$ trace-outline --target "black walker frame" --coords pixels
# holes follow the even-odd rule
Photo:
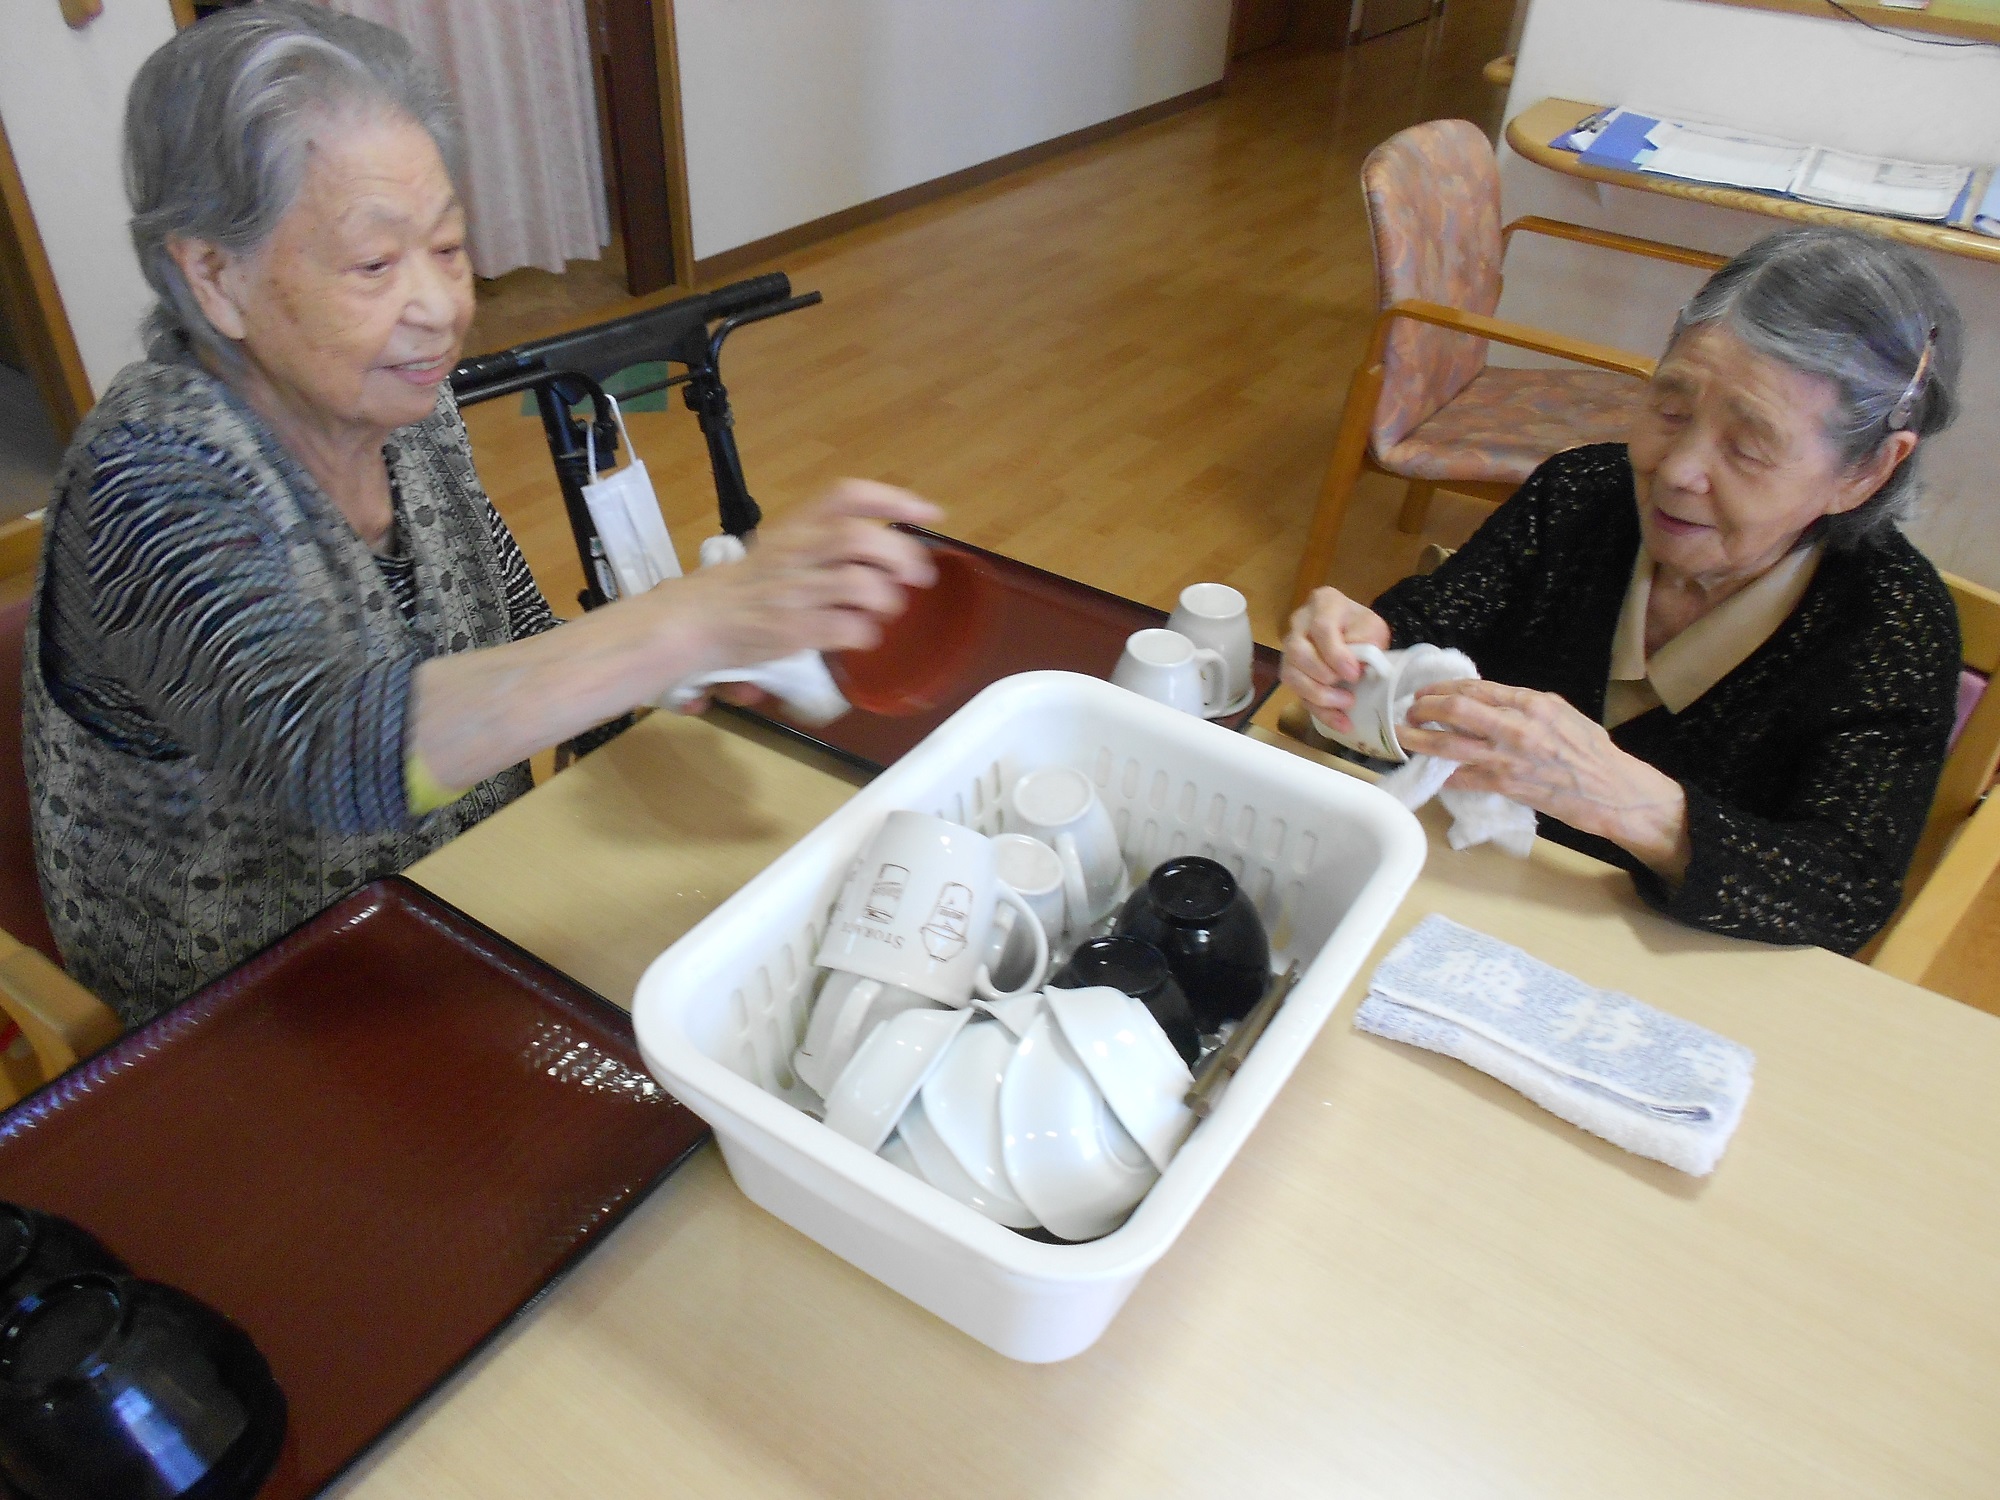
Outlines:
[[[454,369],[450,382],[461,407],[525,391],[533,391],[587,584],[577,598],[587,611],[618,597],[606,554],[581,490],[591,481],[589,446],[608,459],[618,451],[618,428],[601,383],[620,371],[648,361],[681,366],[682,373],[620,393],[623,400],[680,385],[707,443],[722,531],[743,539],[758,526],[762,513],[749,492],[735,438],[733,416],[719,367],[722,344],[736,328],[820,303],[818,291],[794,295],[787,275],[774,272],[576,331],[527,342],[500,353],[467,360]],[[575,409],[589,402],[588,430]]]

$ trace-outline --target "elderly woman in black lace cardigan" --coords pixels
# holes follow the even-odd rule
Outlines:
[[[1759,940],[1857,950],[1893,915],[1948,745],[1960,657],[1954,605],[1936,571],[1897,529],[1913,503],[1918,446],[1952,420],[1961,346],[1960,316],[1915,254],[1844,230],[1805,229],[1768,237],[1718,271],[1681,313],[1629,441],[1556,454],[1434,575],[1401,581],[1369,608],[1323,587],[1292,618],[1284,678],[1324,723],[1343,731],[1360,669],[1351,644],[1456,646],[1477,661],[1485,680],[1444,683],[1417,696],[1400,735],[1404,748],[1461,762],[1453,785],[1501,793],[1538,811],[1541,832],[1627,867],[1650,904],[1696,927]]]

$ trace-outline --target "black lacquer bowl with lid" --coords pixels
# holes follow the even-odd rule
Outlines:
[[[1225,865],[1207,857],[1189,856],[1161,863],[1128,901],[1115,923],[1116,934],[1143,939],[1161,951],[1189,1002],[1201,1032],[1212,1033],[1225,1021],[1242,1019],[1259,1001],[1269,981],[1270,953],[1268,936],[1253,905]]]
[[[25,1500],[250,1500],[276,1461],[286,1428],[287,1406],[267,1364],[247,1334],[221,1314],[174,1288],[134,1278],[92,1235],[66,1220],[0,1204],[0,1470],[9,1493]]]
[[[1143,1002],[1185,1063],[1192,1069],[1199,1058],[1200,1036],[1192,1008],[1175,979],[1165,955],[1150,943],[1135,937],[1114,935],[1087,939],[1077,947],[1050,983],[1054,988],[1075,989],[1108,985]]]

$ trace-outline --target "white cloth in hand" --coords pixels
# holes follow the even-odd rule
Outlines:
[[[1427,917],[1381,962],[1355,1018],[1355,1028],[1457,1058],[1505,1083],[1545,1109],[1625,1149],[1701,1177],[1714,1169],[1741,1117],[1751,1087],[1754,1055],[1738,1043],[1616,992],[1596,989],[1510,945],[1435,914]]]
[[[1497,793],[1455,790],[1447,784],[1460,763],[1428,755],[1416,755],[1384,777],[1381,787],[1414,812],[1436,795],[1454,818],[1447,838],[1454,849],[1467,849],[1490,841],[1516,857],[1528,857],[1537,834],[1534,811]],[[1419,644],[1401,651],[1378,654],[1396,667],[1397,695],[1390,706],[1390,723],[1403,724],[1417,692],[1436,683],[1478,678],[1480,674],[1471,659],[1456,649]]]
[[[662,706],[676,710],[686,707],[711,686],[726,683],[744,683],[757,687],[784,702],[796,721],[815,727],[834,721],[852,708],[833,679],[820,652],[805,650],[753,666],[728,668],[696,676],[677,685],[662,701]],[[738,537],[725,533],[707,538],[700,545],[700,566],[706,568],[740,561],[748,555],[744,543]]]

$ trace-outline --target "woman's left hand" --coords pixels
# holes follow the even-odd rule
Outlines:
[[[1607,732],[1558,695],[1477,679],[1436,684],[1419,692],[1397,737],[1404,750],[1461,762],[1451,784],[1463,790],[1492,791],[1619,845],[1668,880],[1677,882],[1685,873],[1689,856],[1686,798],[1683,788],[1665,773],[1615,746]]]

